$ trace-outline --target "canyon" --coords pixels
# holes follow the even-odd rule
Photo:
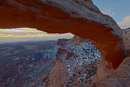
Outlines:
[[[10,43],[0,44],[0,74],[0,87],[59,87],[62,85],[66,87],[78,86],[80,84],[86,84],[86,85],[90,84],[95,74],[100,61],[101,61],[101,55],[97,48],[93,45],[91,41],[84,39],[83,39],[76,36],[74,38],[70,39],[60,39],[57,41],[42,41],[28,42],[24,42]]]
[[[34,42],[24,42],[10,43],[0,44],[0,87],[35,87],[33,86],[38,87],[38,85],[44,85],[43,79],[46,73],[50,70],[54,63],[55,57],[56,59],[56,54],[59,46],[57,45],[57,41],[36,41]]]
[[[123,32],[114,20],[110,17],[101,13],[101,11],[95,6],[91,0],[1,0],[0,3],[0,28],[14,28],[25,27],[36,28],[40,30],[42,30],[49,33],[65,33],[70,32],[75,35],[81,38],[87,39],[92,41],[92,42],[97,48],[100,51],[101,55],[101,60],[99,64],[99,66],[95,75],[90,85],[90,86],[95,87],[125,87],[129,87],[130,76],[129,74],[130,70],[129,65],[129,58],[130,60],[129,53],[129,49],[126,49],[126,43],[124,46],[123,37]],[[62,61],[57,54],[58,60],[57,58],[57,63],[54,64],[54,68],[50,70],[59,72],[56,73],[62,73],[60,77],[60,75],[58,77],[54,78],[54,84],[57,84],[57,87],[61,87],[65,80],[70,78],[66,76],[65,72],[68,72],[62,68],[64,68],[64,64],[65,62],[62,63],[63,59]],[[52,77],[56,75],[50,74],[48,75]],[[67,54],[71,56],[73,54]],[[60,68],[57,70],[57,66],[58,67]],[[62,78],[61,76],[65,77],[66,78]],[[51,86],[49,87],[55,87],[53,86],[55,85]]]
[[[87,86],[88,85],[92,82],[93,77],[95,74],[100,61],[101,61],[101,55],[98,49],[92,43],[92,42],[86,39],[78,38],[80,37],[75,36],[74,38],[67,41],[62,41],[56,55],[56,58],[55,63],[51,69],[48,75],[47,79],[45,79],[46,85],[46,87],[78,87],[83,84]]]

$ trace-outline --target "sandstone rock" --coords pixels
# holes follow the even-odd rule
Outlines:
[[[66,44],[66,42],[70,40],[71,39],[58,39],[58,43],[57,44],[62,46]]]
[[[123,29],[123,37],[125,48],[128,56],[129,55],[130,57],[130,28],[126,29]]]
[[[129,43],[130,45],[130,28],[126,29],[123,29],[123,32],[124,44],[128,45]]]
[[[5,28],[22,27],[30,27],[35,28],[46,31],[46,32],[57,33],[61,33],[70,32],[74,34],[83,38],[88,38],[93,41],[93,42],[101,52],[103,58],[107,61],[111,63],[113,68],[117,68],[117,67],[123,59],[124,55],[124,48],[122,42],[122,32],[119,27],[114,20],[110,17],[102,14],[97,7],[93,4],[91,0],[80,0],[76,1],[68,0],[59,0],[61,1],[53,0],[28,0],[30,1],[22,0],[2,0],[1,2],[0,0],[1,5],[0,10],[1,12],[0,17],[1,21],[0,19],[1,28]]]
[[[130,35],[129,37],[130,33],[130,29],[124,29],[123,32],[124,43],[127,54],[126,54],[127,56],[119,66],[116,71],[110,71],[110,72],[105,74],[105,79],[101,79],[100,77],[101,80],[98,79],[98,82],[94,84],[93,85],[92,87],[96,87],[94,86],[98,87],[129,87],[130,85],[130,67],[129,69],[130,65],[130,39],[129,41]],[[99,77],[95,77],[97,78],[92,81],[94,82],[94,80],[95,80]],[[104,66],[99,66],[100,68]],[[103,65],[102,63],[101,65]],[[105,70],[104,68],[103,70]],[[107,69],[106,71],[108,71]],[[97,74],[99,73],[95,73]],[[99,75],[95,75],[97,76]]]
[[[93,87],[129,87],[130,85],[130,66],[129,68],[130,62],[130,57],[126,57],[124,61],[123,61],[115,72],[109,73],[110,74],[106,76],[106,78],[101,80],[92,86]]]
[[[45,31],[49,33],[63,33],[70,32],[82,38],[86,38],[91,40],[97,47],[101,53],[102,57],[104,61],[104,65],[101,66],[110,67],[107,69],[116,69],[122,61],[124,58],[124,48],[122,39],[123,37],[121,29],[119,27],[114,20],[110,17],[101,13],[97,7],[93,4],[91,0],[76,0],[78,1],[70,0],[1,0],[0,3],[1,4],[0,9],[0,28],[10,28],[27,27],[36,28]],[[104,70],[98,70],[103,72],[101,73],[106,73],[102,71]]]
[[[44,87],[61,87],[62,85],[62,83],[63,85],[67,77],[66,76],[66,69],[64,63],[65,62],[63,62],[59,59],[57,57],[57,60],[55,62],[54,66],[53,66],[45,80],[46,84],[46,86]]]
[[[95,73],[96,73],[97,67],[101,59],[100,56],[101,55],[100,53],[92,43],[88,40],[80,38],[76,36],[71,40],[65,41],[64,39],[59,41],[62,41],[66,44],[63,45],[63,43],[59,44],[61,45],[57,53],[56,60],[54,65],[50,71],[47,78],[49,78],[46,80],[47,86],[48,87],[80,87],[78,86],[82,84],[86,85],[90,84]],[[78,43],[77,41],[78,38]],[[79,41],[80,39],[80,43]]]

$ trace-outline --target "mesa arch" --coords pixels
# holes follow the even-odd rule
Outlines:
[[[91,0],[0,0],[0,28],[16,28],[25,27],[36,28],[40,30],[42,30],[49,33],[65,33],[70,32],[82,38],[86,38],[91,40],[97,47],[101,53],[102,57],[104,61],[103,66],[104,66],[111,69],[116,69],[121,62],[124,58],[124,48],[122,40],[122,32],[121,30],[114,20],[110,17],[101,13],[97,7],[93,4]],[[101,71],[105,73],[101,67]]]

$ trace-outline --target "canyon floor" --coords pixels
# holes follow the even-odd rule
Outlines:
[[[79,38],[80,37],[75,37],[72,39],[60,39],[57,41],[47,41],[27,42],[22,42],[12,43],[0,44],[0,74],[0,86],[3,87],[50,87],[48,86],[55,87],[60,84],[61,84],[67,87],[70,87],[79,83],[90,83],[93,77],[96,72],[97,67],[100,61],[100,53],[97,49],[96,46],[93,45],[91,41]],[[58,85],[57,81],[58,82],[60,83]],[[59,82],[62,81],[61,83]]]

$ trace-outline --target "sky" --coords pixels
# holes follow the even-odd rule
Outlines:
[[[71,38],[74,36],[70,33],[62,34],[47,34],[47,33],[42,31],[38,31],[37,29],[26,28],[22,28],[18,29],[16,28],[12,28],[14,29],[0,29],[0,43],[16,42],[23,41],[31,41],[48,40],[55,40],[63,38]],[[110,16],[117,22],[122,29],[124,29],[130,27],[130,0],[92,0],[96,6],[100,9],[101,12]]]
[[[130,0],[92,0],[97,7],[101,10],[101,12],[110,16],[117,22],[122,29],[130,27]]]
[[[12,29],[0,29],[0,44],[3,43],[11,43],[15,42],[30,41],[34,41],[49,40],[56,40],[64,38],[68,39],[73,37],[73,34],[69,33],[61,34],[49,34],[45,32],[37,30],[38,29],[28,28],[14,28]]]

